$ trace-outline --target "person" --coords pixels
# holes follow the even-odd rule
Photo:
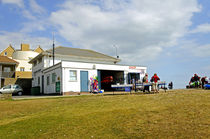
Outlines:
[[[143,84],[145,83],[148,83],[148,75],[147,72],[143,78],[143,82],[142,80]],[[143,91],[144,93],[146,89],[149,93],[149,86],[143,86]]]
[[[155,93],[159,93],[158,88],[158,81],[161,79],[157,76],[156,72],[152,78],[151,77],[151,82],[155,82],[153,84],[153,89]]]
[[[201,80],[202,88],[204,88],[204,85],[208,83],[207,77],[205,76],[206,77],[202,77]]]
[[[194,80],[196,89],[198,86],[199,88],[200,82],[200,77],[196,74],[194,74]]]
[[[173,82],[171,81],[168,85],[169,90],[170,89],[173,89]]]

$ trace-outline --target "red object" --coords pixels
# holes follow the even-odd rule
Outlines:
[[[155,74],[152,78],[152,79],[156,84],[158,80],[160,80],[158,76],[156,75]]]
[[[104,78],[103,78],[101,82],[102,83],[109,83],[113,82],[113,76],[108,76]]]

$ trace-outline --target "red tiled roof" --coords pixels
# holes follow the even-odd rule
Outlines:
[[[0,56],[0,63],[1,63],[8,64],[6,63],[13,64],[20,64],[18,62],[6,56]]]

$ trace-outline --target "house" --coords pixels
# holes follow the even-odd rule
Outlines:
[[[6,84],[10,84],[14,82],[15,82],[15,70],[19,63],[16,61],[6,56],[0,56],[0,87],[2,87]]]
[[[114,84],[118,83],[123,84],[127,84],[131,82],[134,77],[139,80],[143,77],[146,72],[147,68],[146,67],[130,66],[117,64],[121,60],[92,50],[74,48],[64,47],[55,47],[54,63],[53,65],[53,60],[52,49],[46,51],[41,53],[30,61],[29,63],[33,64],[32,69],[32,76],[33,78],[32,83],[32,87],[40,86],[40,92],[44,94],[58,93],[61,94],[70,94],[73,92],[89,92],[91,88],[90,87],[90,79],[97,76],[98,80],[99,88],[108,91],[112,89],[110,84]],[[107,80],[110,75],[114,80],[109,82],[103,80]]]
[[[4,50],[0,53],[0,56],[8,57],[9,58],[17,62],[19,62],[18,63],[13,70],[15,71],[15,76],[13,81],[11,82],[9,83],[14,84],[15,83],[20,85],[23,89],[26,92],[30,92],[32,76],[32,64],[28,63],[32,58],[36,57],[39,53],[43,52],[43,49],[39,46],[35,49],[34,50],[30,49],[30,48],[29,44],[21,44],[21,48],[19,49],[15,49],[10,45]],[[1,82],[4,84],[2,84],[3,86],[8,84],[9,82]]]

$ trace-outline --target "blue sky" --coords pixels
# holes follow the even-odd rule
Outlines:
[[[70,47],[92,49],[107,54],[111,56],[115,56],[115,49],[113,45],[118,46],[118,52],[123,64],[148,66],[148,72],[150,77],[156,72],[162,80],[173,81],[176,88],[184,88],[189,81],[190,77],[195,73],[201,76],[210,76],[210,1],[208,0],[153,0],[58,0],[0,0],[0,50],[5,49],[10,43],[14,48],[19,48],[21,43],[29,43],[33,49],[40,45],[45,49],[49,49],[52,45],[52,32],[55,32],[56,46],[60,45]]]

